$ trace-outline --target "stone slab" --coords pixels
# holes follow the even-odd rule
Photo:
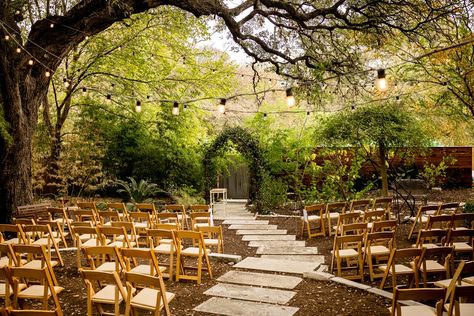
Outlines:
[[[287,234],[287,230],[277,229],[271,229],[267,230],[237,230],[236,233],[238,235],[283,235]]]
[[[296,236],[294,235],[245,235],[242,237],[242,241],[261,241],[266,240],[266,241],[270,240],[274,241],[291,240],[296,240]]]
[[[268,259],[285,260],[292,261],[309,262],[323,264],[325,259],[323,255],[262,255],[259,257]]]
[[[229,229],[240,230],[254,230],[277,229],[277,225],[253,225],[255,224],[247,225],[234,224],[230,226],[229,225]]]
[[[214,297],[194,308],[195,311],[211,314],[234,316],[246,316],[250,315],[255,316],[293,316],[299,309],[295,307],[275,305],[263,303],[222,298],[218,297]]]
[[[292,261],[286,260],[281,260],[261,258],[252,257],[248,257],[233,266],[233,267],[244,269],[266,271],[282,272],[286,273],[303,274],[304,272],[313,271],[319,266],[319,263],[305,262]]]
[[[246,285],[229,284],[225,283],[219,283],[211,288],[204,292],[206,295],[253,301],[268,303],[279,304],[284,304],[290,301],[296,294],[296,292],[292,291],[277,289],[273,289],[258,287],[254,287]]]
[[[330,279],[332,280],[331,281],[341,284],[351,287],[360,289],[365,290],[367,290],[371,288],[372,287],[361,283],[350,280],[340,277],[334,277]]]
[[[223,222],[224,225],[267,225],[268,225],[269,221],[267,220],[259,220],[241,219],[228,219]]]
[[[228,272],[217,279],[217,281],[222,282],[242,284],[258,286],[270,287],[284,289],[294,289],[302,280],[301,278],[292,276],[288,276],[271,274],[261,273],[257,273],[241,271],[237,271],[233,270]]]
[[[306,241],[298,241],[294,240],[282,241],[266,240],[262,240],[264,241],[250,241],[248,245],[250,247],[261,247],[265,246],[266,247],[283,246],[300,247],[305,246]]]
[[[239,255],[227,254],[215,253],[211,253],[207,256],[209,256],[209,258],[218,260],[224,262],[234,262],[234,263],[238,262],[242,260],[242,257]]]
[[[329,273],[323,272],[316,271],[318,272],[305,272],[303,275],[304,278],[308,278],[310,279],[324,281],[328,281],[333,278],[335,276]]]
[[[318,253],[318,248],[316,247],[290,247],[284,246],[272,247],[268,247],[264,246],[258,248],[256,254],[267,255],[317,255]]]
[[[393,294],[387,291],[381,290],[382,289],[371,287],[373,288],[368,289],[367,291],[372,293],[386,298],[390,300],[394,299],[393,298]]]

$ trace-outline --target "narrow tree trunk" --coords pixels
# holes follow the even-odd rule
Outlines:
[[[382,196],[388,196],[388,180],[386,160],[386,156],[387,150],[384,144],[380,144],[379,147],[379,153],[380,169],[380,173],[382,185]]]

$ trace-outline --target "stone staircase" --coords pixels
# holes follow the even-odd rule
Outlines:
[[[302,280],[303,273],[313,271],[319,267],[324,261],[324,257],[319,255],[317,247],[305,247],[305,241],[297,241],[295,235],[288,235],[286,230],[278,229],[277,225],[270,225],[268,220],[256,220],[254,216],[246,211],[243,203],[229,203],[225,205],[216,205],[214,210],[215,214],[214,218],[224,220],[223,225],[230,225],[228,229],[235,229],[237,235],[242,235],[242,240],[249,242],[249,247],[257,247],[257,256],[246,258],[233,266],[234,270],[228,272],[217,279],[219,283],[205,292],[211,298],[193,309],[196,311],[218,315],[288,316],[296,313],[299,308],[285,305],[298,293],[293,290]],[[283,274],[275,274],[270,272],[278,272]]]

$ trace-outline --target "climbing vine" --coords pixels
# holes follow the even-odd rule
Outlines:
[[[214,158],[221,156],[232,142],[238,152],[240,152],[248,164],[250,173],[249,194],[249,202],[255,205],[258,213],[261,209],[259,201],[260,191],[266,168],[266,164],[263,157],[261,146],[255,137],[246,129],[239,127],[231,127],[224,130],[208,147],[205,151],[203,160],[205,179],[205,192],[208,193],[217,179],[217,170]]]

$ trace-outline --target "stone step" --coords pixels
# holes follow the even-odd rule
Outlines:
[[[279,241],[290,240],[295,241],[297,236],[293,235],[245,235],[242,237],[242,241]]]
[[[324,256],[322,255],[261,255],[260,258],[272,259],[277,260],[282,260],[295,261],[306,262],[324,264],[325,260]]]
[[[290,301],[296,294],[296,292],[292,291],[276,289],[272,289],[259,287],[254,287],[246,285],[229,284],[225,283],[219,283],[211,288],[204,292],[206,295],[253,301],[268,303],[279,304],[284,304]]]
[[[250,315],[255,316],[293,316],[298,310],[298,308],[289,306],[284,306],[238,300],[213,297],[193,309],[196,311],[210,314],[214,314],[232,316],[246,316]]]
[[[281,246],[269,247],[263,246],[265,247],[259,247],[257,250],[256,254],[265,255],[314,255],[319,254],[318,252],[318,248],[316,247],[293,247]]]
[[[236,268],[247,269],[252,270],[269,271],[289,273],[299,274],[303,274],[305,272],[314,271],[321,263],[283,260],[270,259],[264,258],[248,257],[233,266]]]
[[[234,225],[229,226],[229,229],[238,230],[258,230],[273,229],[277,229],[277,225],[256,225],[250,224],[252,225],[232,224]]]
[[[267,230],[237,230],[236,233],[238,235],[285,235],[287,234],[287,230],[275,229],[271,230],[271,229]]]
[[[227,219],[222,223],[225,225],[268,225],[270,221],[266,220],[256,220],[238,219]]]
[[[257,273],[241,271],[230,271],[218,278],[217,281],[221,282],[243,284],[249,285],[269,287],[285,289],[294,289],[302,280],[302,278],[291,276],[278,275],[274,274],[261,273]]]
[[[253,240],[255,241],[250,241],[248,245],[250,247],[274,247],[278,246],[293,247],[304,247],[306,243],[305,241],[287,240],[282,240],[278,241],[272,240],[263,240],[257,241],[259,240]]]

